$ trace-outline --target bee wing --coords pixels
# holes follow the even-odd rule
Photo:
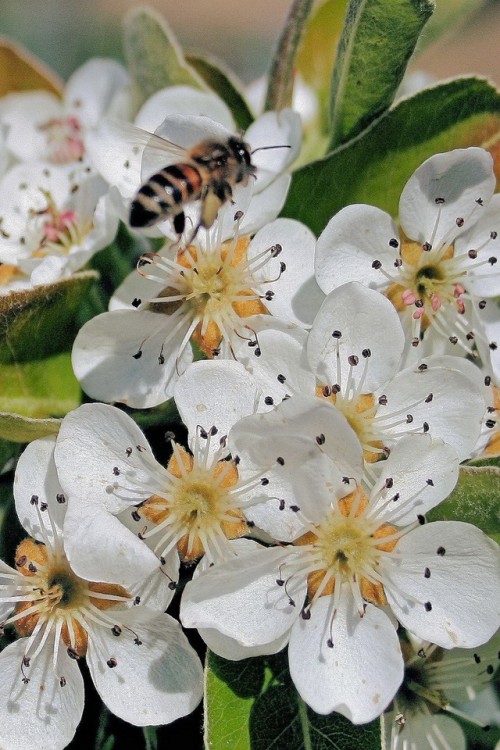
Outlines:
[[[146,179],[169,164],[187,160],[186,149],[150,132],[141,129],[129,123],[105,118],[88,136],[86,144],[89,157],[96,168],[109,183],[117,186],[124,197],[131,197]]]

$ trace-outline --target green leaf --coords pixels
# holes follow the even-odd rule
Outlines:
[[[427,515],[428,520],[457,520],[473,524],[500,543],[500,469],[496,467],[475,467],[467,466],[460,468],[459,480],[453,493]]]
[[[19,443],[27,443],[39,438],[57,434],[60,426],[60,419],[35,419],[11,413],[0,412],[0,439],[6,440]]]
[[[201,77],[187,63],[177,39],[163,17],[151,8],[143,6],[132,9],[124,18],[124,51],[129,71],[136,85],[137,107],[158,90],[175,85],[188,85],[200,89],[206,88]]]
[[[227,105],[231,111],[238,128],[244,131],[250,126],[254,118],[241,92],[243,85],[229,69],[223,63],[204,53],[204,55],[186,54],[186,60],[205,82]]]
[[[62,353],[51,357],[20,364],[0,364],[0,380],[2,387],[0,394],[0,412],[7,412],[13,414],[42,419],[53,416],[63,416],[69,411],[80,405],[81,399],[81,389],[73,373],[70,354]],[[20,423],[18,421],[17,430],[10,440],[16,440],[19,435]]]
[[[345,142],[364,129],[391,105],[423,27],[431,15],[434,7],[432,0],[350,0],[343,32],[339,43],[332,81],[330,101],[331,148]]]
[[[155,727],[150,726],[143,728],[143,732],[145,740],[145,750],[157,750],[158,746],[157,731]]]
[[[98,276],[95,272],[86,271],[75,274],[68,279],[26,290],[12,292],[8,295],[0,296],[0,364],[18,364],[32,360],[37,360],[68,349],[71,345],[77,330],[76,318],[81,301],[88,293]]]
[[[355,747],[365,750],[380,750],[381,743],[379,722],[357,727],[337,713],[326,716],[317,715],[306,706],[296,691],[289,676],[286,652],[274,656],[249,659],[238,662],[229,662],[209,652],[207,656],[205,741],[207,750],[298,750],[351,750]]]
[[[426,159],[435,153],[473,145],[486,147],[493,151],[500,138],[500,96],[494,87],[485,80],[470,78],[451,81],[419,93],[412,98],[402,101],[354,140],[340,147],[323,159],[303,167],[294,173],[283,215],[300,220],[317,233],[321,232],[331,217],[346,205],[354,203],[371,203],[397,216],[400,192],[415,169]]]

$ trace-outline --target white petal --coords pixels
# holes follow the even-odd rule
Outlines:
[[[214,425],[218,430],[218,437],[225,436],[238,420],[255,412],[258,396],[258,392],[253,378],[240,363],[233,361],[202,360],[191,364],[177,382],[174,391],[174,398],[182,420],[188,429],[190,444],[195,440],[197,429],[200,425],[208,432]],[[219,447],[217,439],[213,441],[215,450]]]
[[[176,332],[173,328],[174,317],[142,310],[116,310],[96,316],[86,323],[80,330],[74,342],[72,357],[73,368],[86,393],[96,399],[107,401],[118,401],[137,408],[146,408],[163,403],[173,395],[173,388],[178,376],[192,356],[190,346],[185,346],[183,352],[178,351],[191,322],[186,319]],[[141,356],[134,357],[143,343]],[[168,336],[168,345],[162,348]],[[162,355],[165,359],[160,363]]]
[[[404,335],[397,313],[391,303],[382,295],[355,282],[340,286],[327,296],[315,319],[308,338],[307,349],[309,362],[319,381],[324,385],[346,384],[351,366],[348,360],[353,354],[359,358],[359,364],[353,371],[353,376],[358,382],[363,376],[363,383],[360,393],[370,393],[388,380],[397,371],[404,346]],[[341,337],[333,338],[333,331],[339,332]],[[370,354],[367,359],[363,354],[367,350]]]
[[[193,711],[201,700],[203,688],[203,673],[199,658],[189,644],[178,623],[166,614],[159,614],[141,607],[136,607],[131,610],[116,612],[117,622],[124,626],[120,636],[113,635],[111,628],[90,633],[87,656],[87,663],[96,688],[107,707],[115,714],[133,725],[140,726],[166,724]],[[110,658],[116,659],[116,666],[112,669],[106,664]],[[135,633],[141,642],[140,646],[134,642]]]
[[[119,90],[129,85],[130,79],[125,68],[120,64],[112,59],[96,58],[91,58],[75,71],[68,80],[65,90],[65,104],[87,127],[96,124],[108,109],[114,97]]]
[[[493,161],[491,155],[481,148],[472,147],[467,149],[458,149],[430,157],[415,171],[406,184],[400,197],[399,216],[401,225],[408,238],[422,243],[427,242],[436,247],[443,241],[449,244],[463,231],[468,230],[478,219],[484,209],[480,202],[487,204],[493,194],[495,187],[495,177],[493,171]],[[457,219],[464,219],[463,224],[457,225]],[[442,204],[435,203],[444,200]]]
[[[95,505],[75,496],[69,503],[64,526],[64,537],[65,551],[75,573],[86,580],[119,584],[131,589],[130,593],[135,595],[136,591],[131,590],[138,580],[145,579],[160,566],[160,561],[142,540],[126,528],[119,519]]]
[[[402,526],[412,523],[448,496],[454,488],[458,479],[459,465],[458,458],[453,448],[441,441],[433,440],[430,435],[410,435],[401,439],[393,448],[388,459],[380,463],[381,473],[371,492],[372,502],[370,516],[377,515],[386,522]],[[390,488],[386,485],[390,478]]]
[[[390,620],[383,611],[369,604],[361,618],[347,587],[332,620],[332,597],[322,597],[312,606],[310,620],[299,619],[292,629],[289,645],[290,674],[302,698],[316,713],[325,714],[336,711],[344,715],[355,724],[367,723],[380,715],[394,696],[403,678],[404,667],[397,634]],[[333,643],[333,649],[326,644],[329,638]]]
[[[283,638],[299,614],[306,592],[306,579],[298,575],[293,576],[286,588],[275,583],[281,577],[280,564],[284,563],[290,553],[280,548],[263,548],[258,551],[242,555],[209,569],[187,584],[182,597],[180,617],[184,627],[195,627],[216,629],[245,647],[263,645]],[[294,599],[295,605],[290,605],[290,596]]]
[[[227,660],[238,661],[256,656],[261,656],[275,654],[282,650],[287,644],[289,637],[288,632],[283,635],[275,641],[269,643],[251,647],[239,644],[236,640],[222,634],[217,629],[202,628],[198,628],[198,632],[210,650]]]
[[[260,281],[259,289],[264,295],[266,291],[274,293],[273,299],[265,303],[272,315],[299,325],[306,325],[311,323],[324,297],[314,278],[314,257],[316,240],[311,231],[300,222],[288,219],[278,219],[263,227],[250,242],[247,255],[249,260],[255,258],[267,249],[278,243],[283,249],[276,258],[272,258],[261,268],[254,273],[254,277]],[[285,271],[281,272],[281,263],[286,265]]]
[[[498,597],[500,582],[500,558],[498,546],[477,528],[469,524],[451,522],[434,522],[414,529],[401,539],[396,548],[398,558],[387,558],[383,561],[384,573],[390,580],[384,585],[388,601],[399,621],[420,637],[446,648],[460,647],[471,648],[487,641],[500,626],[500,609]]]
[[[251,146],[253,152],[262,147],[266,148],[252,155],[252,162],[257,166],[256,192],[260,192],[268,185],[297,158],[301,144],[301,132],[302,128],[299,114],[290,109],[285,109],[279,112],[268,111],[255,120],[245,134],[245,139]],[[268,148],[274,146],[289,146],[289,148]]]
[[[488,205],[484,207],[479,219],[469,231],[458,237],[455,243],[455,256],[464,255],[464,266],[470,268],[465,285],[468,291],[480,297],[488,297],[500,295],[500,275],[498,263],[479,265],[491,258],[499,259],[500,253],[500,195],[496,194],[492,198]],[[477,259],[468,258],[467,253],[471,250],[477,250]]]
[[[248,323],[258,336],[258,347],[249,347],[248,343],[240,339],[234,341],[233,347],[237,358],[252,375],[265,397],[270,397],[273,403],[279,403],[285,396],[315,394],[316,379],[308,364],[305,348],[307,335],[303,329],[268,315],[260,315],[249,318]],[[266,411],[270,407],[261,403],[258,411]]]
[[[153,132],[159,127],[165,118],[174,115],[187,115],[206,116],[221,124],[230,131],[234,132],[236,128],[232,115],[228,107],[219,97],[212,93],[202,91],[191,86],[172,86],[156,92],[148,99],[138,112],[135,123],[140,128]]]
[[[41,507],[45,502],[49,506],[51,519],[57,529],[62,530],[66,508],[65,502],[59,502],[56,497],[64,495],[58,476],[54,459],[55,435],[33,441],[28,445],[18,461],[14,482],[14,494],[16,511],[23,526],[30,535],[39,541],[45,541],[47,537],[53,538],[51,526],[46,512],[40,512]],[[41,530],[39,511],[44,521],[45,534]],[[38,498],[38,505],[30,501],[34,495]]]
[[[85,404],[68,414],[63,421],[58,435],[55,457],[61,483],[66,492],[85,498],[86,502],[97,505],[114,514],[149,497],[144,487],[148,483],[153,472],[163,475],[164,469],[154,458],[147,439],[131,417],[115,407],[104,404]],[[124,477],[121,481],[120,474]]]
[[[375,395],[377,399],[383,394],[387,397],[387,403],[378,405],[377,416],[381,419],[385,416],[389,419],[384,432],[389,437],[399,438],[403,431],[418,431],[426,422],[432,438],[439,438],[450,444],[455,450],[461,462],[469,457],[478,439],[485,408],[484,400],[480,391],[475,389],[471,381],[456,370],[437,367],[430,367],[423,371],[406,369],[398,374],[392,381],[381,388]],[[391,413],[403,415],[400,420],[390,419]],[[402,422],[406,414],[412,415],[414,421]]]
[[[47,147],[47,134],[39,126],[55,118],[63,116],[63,106],[61,102],[54,94],[43,91],[31,91],[12,94],[3,97],[0,103],[0,119],[8,128],[6,143],[7,148],[14,154],[16,158],[25,161],[30,161],[45,158]]]
[[[327,294],[342,284],[362,279],[364,284],[376,289],[384,289],[388,283],[385,276],[371,264],[376,260],[380,261],[385,269],[390,272],[393,267],[394,260],[398,257],[399,233],[394,222],[388,214],[375,207],[361,204],[347,206],[335,215],[329,222],[318,239],[316,251],[316,279],[321,289]]]
[[[21,667],[28,639],[23,638],[7,646],[0,655],[0,746],[9,750],[63,750],[69,743],[73,737],[81,718],[84,702],[84,690],[83,681],[77,663],[67,655],[64,648],[59,650],[58,669],[60,673],[56,674],[53,669],[53,641],[50,637],[42,650],[23,671],[29,679],[28,684],[23,684]],[[63,675],[67,683],[62,688],[59,681]]]

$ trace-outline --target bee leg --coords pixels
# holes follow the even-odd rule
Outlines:
[[[179,236],[183,234],[185,227],[186,222],[185,217],[184,211],[181,211],[174,216],[173,221],[173,226],[175,231]]]

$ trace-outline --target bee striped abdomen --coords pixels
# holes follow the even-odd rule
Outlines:
[[[145,184],[140,188],[130,206],[129,222],[132,227],[149,227],[168,218],[172,218],[182,212],[184,203],[196,200],[200,197],[202,188],[202,178],[199,171],[189,163],[182,163],[168,166],[151,176]]]

